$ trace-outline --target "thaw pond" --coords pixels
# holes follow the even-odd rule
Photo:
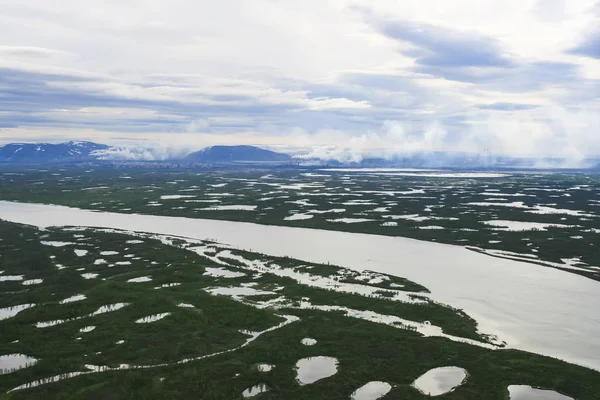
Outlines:
[[[70,245],[74,245],[76,243],[57,241],[41,241],[41,244],[54,247],[62,247]]]
[[[207,267],[205,268],[205,272],[203,275],[214,277],[232,278],[236,278],[241,277],[246,275],[245,273],[232,271],[225,268],[215,267]]]
[[[492,257],[456,246],[404,238],[300,228],[260,225],[251,223],[172,217],[95,212],[59,206],[0,201],[0,219],[42,227],[57,226],[88,226],[173,235],[205,240],[209,239],[235,247],[280,257],[286,256],[316,263],[331,263],[359,271],[368,270],[407,278],[428,288],[434,300],[463,310],[477,321],[482,333],[498,335],[509,347],[546,355],[600,370],[600,313],[594,305],[600,297],[600,286],[597,282],[575,274],[524,262]]]
[[[20,312],[24,310],[35,306],[35,304],[22,304],[24,305],[11,306],[13,307],[0,308],[0,320],[2,320],[13,317],[19,313]]]
[[[130,283],[141,283],[153,281],[151,280],[153,279],[149,276],[142,276],[144,277],[139,277],[130,279],[126,282]]]
[[[320,380],[334,375],[337,373],[338,365],[338,359],[331,357],[319,356],[317,357],[312,357],[299,360],[296,364],[297,378],[296,378],[300,385],[304,385],[311,384]]]
[[[110,256],[117,255],[120,253],[116,251],[103,251],[99,253],[101,254],[99,255],[106,256]]]
[[[44,328],[51,327],[68,322],[68,320],[51,320],[53,321],[39,322],[34,325],[38,328]]]
[[[78,294],[80,295],[75,295],[68,298],[64,299],[59,302],[61,304],[65,304],[73,302],[81,301],[86,299],[86,296],[82,294]]]
[[[0,282],[11,281],[20,281],[24,280],[23,275],[3,275],[1,276],[0,277]]]
[[[430,370],[413,382],[413,386],[422,393],[431,396],[438,396],[452,391],[466,381],[467,373],[464,369],[456,367],[442,367]]]
[[[229,296],[233,298],[247,297],[251,296],[268,295],[274,294],[274,292],[261,290],[250,287],[217,287],[219,288],[205,289],[205,290],[210,293],[214,295],[218,295]]]
[[[180,283],[167,283],[160,286],[155,287],[154,289],[158,289],[174,287],[179,286],[182,284]]]
[[[301,343],[306,346],[312,346],[316,344],[317,342],[318,341],[312,338],[305,338],[303,339],[302,339]]]
[[[135,321],[135,322],[139,324],[144,323],[152,323],[160,320],[170,315],[170,314],[171,313],[167,312],[166,313],[162,313],[144,317]]]
[[[351,400],[375,400],[379,399],[387,394],[392,389],[391,385],[385,382],[373,381],[366,384],[355,391],[351,396]]]
[[[33,285],[37,285],[42,283],[43,281],[43,279],[30,279],[32,280],[27,280],[22,282],[22,285],[28,286]]]
[[[284,218],[284,220],[289,221],[303,220],[312,219],[314,216],[310,214],[294,214],[290,216]]]
[[[570,228],[574,227],[560,224],[552,223],[541,223],[521,221],[495,220],[489,221],[483,221],[483,223],[489,225],[494,226],[501,230],[516,231],[545,230],[548,228]]]
[[[252,386],[252,387],[245,390],[242,394],[244,398],[249,398],[257,396],[257,395],[268,391],[269,389],[267,385],[263,384],[257,384],[259,385]]]
[[[105,313],[110,312],[116,311],[128,305],[130,303],[117,303],[113,304],[107,305],[101,307],[97,310],[88,316],[94,316]]]
[[[0,355],[0,375],[8,374],[21,369],[33,366],[37,361],[36,359],[22,354],[12,354],[8,355]]]
[[[508,387],[510,396],[510,400],[574,400],[573,398],[563,395],[554,391],[533,388],[529,386],[519,385],[512,385]]]
[[[274,365],[268,364],[259,364],[257,367],[257,369],[261,372],[270,372],[274,367]]]

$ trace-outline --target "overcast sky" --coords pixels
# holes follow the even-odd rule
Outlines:
[[[87,139],[104,143],[199,147],[210,144],[256,144],[291,148],[310,147],[317,153],[362,153],[365,149],[446,150],[581,157],[600,153],[600,3],[595,0],[430,0],[409,1],[365,0],[0,0],[0,141],[59,141],[69,139]]]

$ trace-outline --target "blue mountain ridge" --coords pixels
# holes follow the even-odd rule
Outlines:
[[[301,156],[296,158],[291,155],[248,145],[235,145],[231,146],[217,145],[164,161],[182,162],[188,164],[251,164],[282,165],[291,163],[308,166],[350,167],[427,168],[471,169],[504,168],[525,168],[560,169],[567,165],[567,160],[559,158],[524,158],[453,152],[418,152],[386,158],[370,157],[357,162],[343,162],[332,159],[306,159]],[[84,162],[119,162],[126,163],[133,160],[112,156],[109,160],[104,155],[114,147],[87,141],[71,141],[57,144],[43,143],[12,143],[0,147],[0,164],[34,164]],[[589,169],[600,170],[600,158],[584,160],[580,169]]]
[[[56,144],[44,143],[35,144],[27,143],[16,143],[10,144],[0,147],[0,162],[11,163],[15,164],[20,163],[39,163],[94,160],[96,157],[93,153],[96,151],[108,149],[110,146],[84,141],[71,141],[69,142]]]

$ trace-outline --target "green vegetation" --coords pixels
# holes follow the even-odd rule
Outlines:
[[[430,368],[455,365],[466,369],[470,374],[466,384],[442,398],[453,399],[508,399],[507,385],[526,384],[559,391],[578,399],[600,399],[600,373],[550,358],[513,350],[491,350],[438,337],[424,337],[413,331],[348,317],[341,313],[302,309],[295,306],[307,299],[314,305],[338,306],[396,316],[413,321],[428,321],[443,328],[446,333],[483,341],[477,334],[473,320],[463,313],[427,300],[426,288],[400,278],[374,284],[353,278],[348,281],[373,290],[373,297],[305,285],[291,278],[268,272],[258,273],[239,261],[217,257],[225,266],[185,248],[194,247],[181,238],[172,247],[152,237],[87,229],[36,229],[0,221],[0,269],[3,275],[23,275],[23,280],[44,279],[40,284],[26,286],[20,281],[0,281],[0,308],[35,302],[34,306],[0,322],[0,355],[22,353],[40,360],[36,365],[0,377],[0,399],[241,399],[243,390],[262,382],[271,388],[257,399],[348,399],[353,390],[374,379],[389,382],[394,388],[384,399],[428,399],[409,385]],[[339,359],[339,373],[312,385],[298,386],[293,367],[299,358],[324,355]],[[310,264],[287,258],[273,258],[248,252],[232,251],[235,255],[320,278],[349,275],[353,272],[338,266]],[[86,365],[117,367],[122,364],[147,366],[161,363],[166,366],[89,374],[25,390],[6,392],[25,383],[65,373],[89,371]],[[248,340],[248,331],[262,332],[283,322],[281,315],[296,315],[300,320],[262,335],[245,347],[206,359],[180,364],[175,362],[236,348]],[[254,289],[262,294],[237,297],[212,295],[207,291],[232,287]],[[393,300],[389,293],[404,293],[414,289],[420,302],[410,303]],[[220,268],[246,275],[229,278],[206,274],[207,268]],[[103,305],[129,303],[117,311],[87,317]],[[160,313],[171,314],[153,323],[135,323],[138,319]],[[218,256],[222,249],[205,241],[208,256]],[[45,328],[35,328],[40,321],[72,320]],[[255,366],[260,362],[276,365],[271,372],[259,372]],[[62,299],[84,294],[87,299],[61,304]],[[315,346],[303,346],[300,341],[307,336],[318,340]],[[150,276],[152,281],[135,283],[127,280]],[[271,307],[262,305],[280,298],[286,299]],[[96,278],[84,279],[81,274],[98,274]],[[82,333],[82,327],[95,326],[93,331]],[[393,290],[388,282],[404,285]],[[74,250],[88,250],[84,255],[77,255]],[[58,248],[54,242],[72,243]]]
[[[328,172],[322,177],[305,176],[302,169],[276,170],[145,169],[141,168],[81,167],[38,169],[27,169],[4,166],[0,173],[0,200],[8,200],[59,204],[81,208],[124,213],[136,213],[251,222],[270,225],[281,225],[393,236],[402,236],[431,241],[513,252],[539,257],[540,262],[563,263],[562,259],[580,258],[579,269],[564,269],[594,280],[600,280],[600,270],[591,267],[600,266],[600,253],[596,246],[598,232],[600,175],[569,173],[543,174],[510,174],[503,178],[437,178],[413,176],[382,176]],[[560,228],[549,227],[544,230],[514,231],[500,229],[484,224],[487,220],[505,220],[564,225]],[[330,222],[340,218],[362,218],[370,220],[358,223]],[[239,206],[256,206],[254,210],[228,209],[213,209],[217,206]],[[312,214],[310,219],[288,220],[292,214]],[[442,229],[426,229],[432,226]]]

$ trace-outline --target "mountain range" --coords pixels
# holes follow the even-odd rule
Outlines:
[[[186,161],[201,163],[232,163],[236,162],[240,163],[249,162],[274,163],[289,162],[292,158],[290,155],[276,152],[252,146],[244,145],[238,146],[211,146],[187,155],[184,159]]]
[[[419,168],[447,168],[462,169],[485,168],[562,168],[569,166],[566,160],[558,158],[522,158],[450,152],[418,152],[387,158],[365,158],[358,162],[343,162],[331,159],[308,159],[300,154],[296,156],[247,145],[213,146],[181,156],[175,156],[161,160],[181,163],[221,165],[226,164],[282,165],[297,164],[304,165],[327,166]],[[126,154],[132,154],[123,149],[86,141],[71,141],[64,143],[55,144],[41,143],[14,143],[0,146],[0,164],[34,164],[90,162],[128,162],[133,160]],[[600,169],[600,159],[589,159],[578,165],[582,168]],[[136,158],[135,161],[147,161],[142,158]]]
[[[70,142],[55,144],[41,143],[37,144],[25,143],[16,143],[10,144],[0,147],[0,162],[15,163],[39,163],[58,162],[87,161],[96,159],[95,152],[108,149],[110,146],[84,141],[70,141]]]
[[[9,164],[26,164],[63,163],[89,161],[127,161],[132,159],[120,154],[129,154],[120,148],[113,148],[107,145],[84,141],[71,141],[64,143],[55,144],[43,143],[14,143],[0,146],[0,163]],[[213,146],[179,157],[172,158],[164,161],[174,161],[192,163],[212,164],[233,163],[287,163],[293,158],[289,155],[272,151],[253,146],[239,145],[241,146]]]

